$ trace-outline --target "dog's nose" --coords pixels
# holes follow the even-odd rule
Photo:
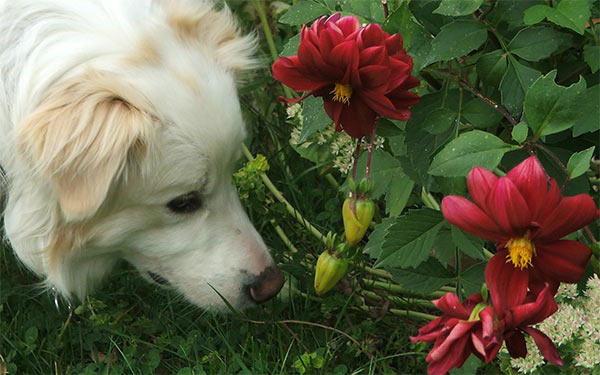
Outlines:
[[[265,269],[258,277],[256,281],[250,286],[249,293],[252,300],[258,303],[264,302],[273,297],[280,291],[285,281],[283,273],[275,266],[270,266]]]

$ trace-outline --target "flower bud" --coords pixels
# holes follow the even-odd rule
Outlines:
[[[345,200],[343,204],[342,213],[345,231],[345,235],[347,240],[350,245],[355,245],[362,239],[374,215],[375,209],[375,205],[372,200],[363,198],[364,199],[358,198],[358,199],[350,197]]]
[[[316,271],[314,282],[314,288],[317,295],[323,295],[336,285],[345,273],[348,267],[348,260],[340,258],[336,255],[332,255],[326,249],[319,257],[317,262]]]

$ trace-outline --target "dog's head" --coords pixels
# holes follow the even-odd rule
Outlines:
[[[18,123],[14,132],[15,153],[12,164],[10,193],[6,214],[6,230],[19,258],[65,295],[84,296],[110,269],[120,257],[129,261],[148,279],[174,288],[198,306],[223,308],[222,297],[237,308],[266,300],[278,292],[284,280],[261,239],[244,212],[231,179],[245,133],[235,86],[236,73],[249,65],[253,38],[239,37],[229,12],[216,10],[204,3],[186,7],[166,2],[153,11],[148,24],[140,28],[119,53],[98,52],[97,56],[66,71],[41,94],[39,104]]]

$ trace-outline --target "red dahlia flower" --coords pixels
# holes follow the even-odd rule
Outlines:
[[[402,37],[398,34],[390,35],[377,24],[372,24],[361,28],[357,17],[340,17],[340,13],[327,17],[323,17],[313,23],[310,28],[303,26],[301,33],[297,56],[282,57],[272,65],[273,77],[296,91],[308,91],[301,99],[281,99],[288,102],[297,102],[310,95],[323,98],[325,111],[335,123],[337,131],[345,130],[350,136],[358,138],[372,134],[375,128],[377,116],[382,116],[403,121],[409,120],[411,113],[408,107],[417,104],[420,100],[418,96],[407,91],[419,85],[419,81],[411,75],[413,65],[412,58],[405,53]]]
[[[525,294],[515,291],[512,285],[522,283],[521,279],[526,278],[526,273],[521,272],[516,268],[512,268],[509,274],[505,274],[504,261],[501,257],[494,257],[489,261],[485,272],[486,282],[495,311],[500,342],[504,339],[511,357],[525,357],[527,353],[526,345],[523,333],[529,334],[534,340],[543,356],[552,363],[558,365],[563,364],[556,348],[549,337],[531,326],[544,320],[558,310],[557,305],[550,290],[550,285],[546,284],[542,290],[536,295],[530,291]]]
[[[468,189],[473,202],[459,196],[448,196],[442,200],[442,210],[445,218],[452,224],[472,234],[497,243],[497,252],[492,259],[496,261],[499,267],[495,275],[511,283],[511,289],[517,299],[525,298],[529,286],[536,293],[542,289],[547,281],[550,285],[550,289],[553,295],[560,282],[575,283],[581,278],[591,254],[590,248],[582,243],[561,238],[583,227],[597,219],[600,215],[592,198],[585,194],[568,197],[563,197],[555,180],[548,179],[539,161],[533,155],[515,167],[504,177],[497,178],[492,172],[480,167],[473,168],[467,177]],[[513,275],[510,280],[507,275]]]
[[[444,312],[445,314],[419,329],[417,336],[411,337],[411,341],[416,342],[422,341],[427,342],[434,342],[434,346],[425,359],[429,362],[428,371],[429,375],[444,374],[454,367],[461,367],[472,352],[483,361],[488,362],[495,357],[502,344],[495,339],[498,335],[494,333],[494,317],[492,307],[482,303],[482,296],[478,294],[471,296],[461,304],[457,295],[450,292],[441,298],[433,301],[434,305]]]

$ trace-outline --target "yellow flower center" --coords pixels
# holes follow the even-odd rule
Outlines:
[[[349,104],[349,101],[352,95],[352,87],[349,85],[344,85],[337,83],[336,83],[334,88],[330,93],[334,95],[333,100],[344,103],[345,104]]]
[[[508,241],[506,247],[508,250],[508,254],[506,257],[506,263],[512,262],[514,266],[523,269],[532,266],[532,258],[536,253],[535,246],[529,239],[529,232],[527,232],[525,236],[521,238],[514,238]]]

